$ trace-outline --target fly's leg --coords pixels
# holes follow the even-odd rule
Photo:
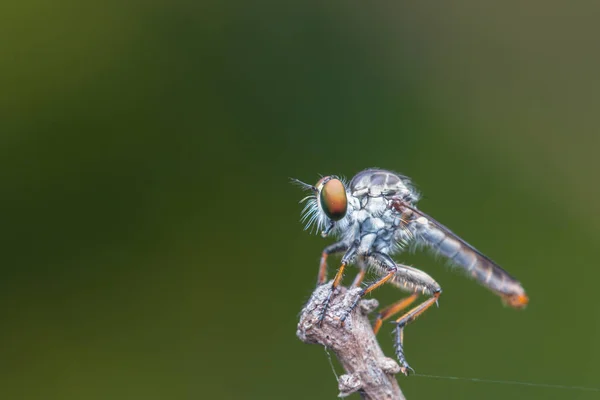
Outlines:
[[[318,277],[317,284],[321,285],[325,283],[327,279],[327,260],[328,256],[333,254],[340,253],[348,249],[348,244],[345,242],[338,242],[326,247],[323,251],[321,256]]]
[[[358,243],[354,242],[348,249],[342,258],[341,264],[331,285],[328,295],[323,304],[323,308],[319,317],[318,321],[318,325],[321,326],[330,302],[333,295],[342,280],[344,271],[346,266],[347,266],[354,256],[358,247]]]
[[[370,259],[375,259],[379,264],[384,266],[387,270],[387,274],[375,282],[364,288],[359,292],[357,298],[353,303],[346,311],[341,318],[342,325],[348,316],[358,304],[362,297],[377,288],[384,284],[394,277],[397,271],[397,267],[395,262],[388,256],[382,253],[375,252],[369,255]]]
[[[395,331],[395,337],[394,348],[396,356],[400,364],[400,368],[402,373],[407,377],[410,369],[414,374],[414,369],[407,363],[405,358],[403,348],[404,328],[397,325]]]
[[[434,295],[406,313],[395,321],[396,325],[396,341],[394,346],[397,358],[400,363],[402,373],[408,376],[408,369],[413,370],[406,361],[404,354],[403,342],[404,334],[404,327],[414,320],[434,304],[437,304],[437,301],[441,293],[441,289],[439,288],[432,294]]]
[[[365,267],[361,266],[359,272],[355,278],[351,286],[355,288],[360,286],[363,280],[365,275],[366,275],[366,271]]]
[[[419,294],[429,294],[431,297],[412,309],[395,321],[396,325],[396,332],[395,349],[398,360],[401,366],[401,371],[406,375],[411,368],[405,360],[403,345],[404,327],[415,319],[428,308],[433,304],[436,303],[441,291],[439,284],[430,276],[421,270],[401,264],[397,264],[386,255],[379,255],[371,259],[372,263],[381,268],[386,267],[391,261],[395,265],[397,270],[395,276],[390,282],[399,288],[413,292],[412,295],[397,302],[383,309],[379,314],[374,324],[374,333],[378,332],[383,322],[411,305],[417,298]]]
[[[381,327],[383,322],[384,321],[403,310],[409,306],[417,299],[418,295],[417,293],[413,293],[410,297],[404,298],[380,311],[374,323],[373,328],[374,333],[377,334]]]

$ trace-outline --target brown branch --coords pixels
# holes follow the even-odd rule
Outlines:
[[[376,299],[362,300],[353,312],[346,319],[344,326],[340,325],[340,317],[355,300],[360,288],[348,290],[342,286],[332,299],[321,328],[317,323],[322,306],[330,287],[329,285],[320,285],[313,293],[309,301],[302,310],[297,331],[297,335],[303,342],[322,345],[334,352],[347,373],[339,377],[338,384],[340,392],[338,397],[344,397],[356,392],[360,393],[363,399],[374,400],[405,400],[394,375],[400,372],[400,368],[396,361],[384,355],[376,339],[367,315],[379,306]]]

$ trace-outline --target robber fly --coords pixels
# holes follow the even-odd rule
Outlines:
[[[345,268],[352,263],[361,268],[352,286],[360,286],[367,269],[373,270],[378,277],[376,281],[362,288],[356,299],[341,318],[342,324],[364,295],[384,284],[389,283],[412,294],[380,311],[373,328],[377,334],[383,322],[407,308],[421,295],[427,295],[427,299],[395,320],[395,351],[404,374],[408,374],[410,368],[404,356],[403,343],[404,327],[437,302],[442,290],[438,283],[426,273],[418,269],[395,262],[390,256],[410,248],[426,247],[446,258],[454,265],[464,270],[483,285],[501,297],[506,304],[515,308],[523,308],[528,304],[528,298],[521,284],[493,261],[470,245],[444,226],[417,208],[419,196],[408,177],[390,171],[378,169],[367,169],[354,176],[349,183],[336,176],[324,176],[314,186],[295,179],[292,181],[312,193],[301,201],[308,201],[302,213],[302,221],[306,223],[306,229],[315,226],[324,238],[331,235],[339,237],[339,241],[328,246],[323,250],[318,275],[318,285],[325,284],[327,280],[327,259],[330,255],[343,253],[340,265],[320,314],[321,323],[336,288],[340,285]]]

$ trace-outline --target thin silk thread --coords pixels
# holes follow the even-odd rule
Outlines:
[[[336,378],[336,382],[337,380],[339,383],[339,379],[338,375],[335,370],[332,359],[327,347],[325,346],[324,345],[324,349],[329,361],[329,363],[333,372]]]
[[[561,385],[540,383],[528,382],[517,381],[499,380],[483,379],[477,378],[471,378],[448,376],[442,376],[423,374],[411,374],[411,376],[429,378],[437,379],[456,380],[468,381],[486,383],[507,384],[527,386],[534,387],[541,387],[559,389],[586,391],[600,392],[600,388],[591,387],[575,386]]]

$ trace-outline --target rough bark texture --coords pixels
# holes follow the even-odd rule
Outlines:
[[[297,331],[297,335],[303,342],[323,345],[334,352],[347,373],[339,377],[338,385],[340,392],[339,397],[344,397],[356,392],[360,393],[363,399],[376,400],[405,400],[394,375],[400,372],[400,367],[396,361],[384,355],[376,339],[367,315],[378,306],[378,302],[373,299],[360,301],[359,305],[347,318],[344,325],[340,325],[340,317],[355,300],[360,288],[353,289],[339,288],[339,292],[333,297],[321,327],[317,323],[323,303],[329,291],[329,285],[320,285],[313,293],[311,298],[302,311]]]

